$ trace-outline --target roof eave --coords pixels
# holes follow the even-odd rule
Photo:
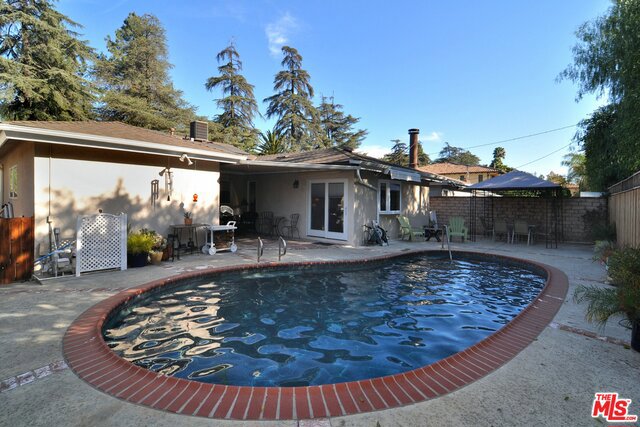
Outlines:
[[[209,161],[214,161],[222,163],[236,163],[247,159],[248,155],[239,155],[195,148],[171,145],[144,141],[110,137],[83,133],[53,130],[24,126],[13,125],[0,123],[0,147],[9,140],[37,142],[58,145],[66,145],[146,154],[179,157],[183,154],[187,154],[191,159]]]
[[[295,162],[269,161],[259,160],[248,160],[246,159],[241,161],[237,164],[250,166],[275,167],[290,169],[300,169],[323,170],[355,170],[359,168],[357,166],[339,165],[317,163]]]

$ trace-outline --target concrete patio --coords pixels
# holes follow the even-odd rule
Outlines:
[[[182,260],[144,268],[57,279],[39,285],[34,283],[14,284],[0,288],[0,421],[0,425],[23,426],[81,425],[96,426],[151,425],[157,426],[190,425],[329,425],[333,426],[452,425],[472,426],[529,425],[602,425],[606,422],[591,418],[591,408],[595,392],[618,392],[621,398],[633,399],[629,414],[640,414],[640,354],[628,348],[630,332],[613,319],[603,331],[584,321],[584,308],[572,302],[573,289],[580,284],[603,284],[606,276],[603,266],[591,261],[591,247],[563,245],[558,249],[546,249],[541,244],[530,246],[481,241],[473,243],[453,244],[451,248],[519,257],[542,262],[561,269],[569,276],[570,288],[566,300],[554,320],[533,343],[512,360],[491,374],[459,390],[439,398],[394,409],[331,419],[248,423],[210,420],[177,415],[127,403],[95,390],[81,380],[62,363],[62,336],[71,322],[93,304],[128,287],[188,271],[235,264],[252,264],[256,262],[256,247],[240,244],[237,254],[223,253],[212,256],[197,254],[184,256]],[[333,260],[356,259],[416,249],[440,249],[440,242],[393,242],[387,247],[362,247],[323,246],[305,243],[291,244],[286,261]],[[277,261],[277,247],[271,242],[265,250],[264,261]]]

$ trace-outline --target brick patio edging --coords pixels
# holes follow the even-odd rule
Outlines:
[[[494,255],[490,256],[528,264],[545,271],[547,275],[546,285],[537,297],[510,322],[488,337],[466,349],[430,365],[399,374],[351,382],[302,387],[260,387],[215,385],[166,376],[136,366],[113,353],[102,338],[102,327],[112,312],[141,293],[187,279],[221,273],[261,268],[296,267],[310,265],[367,263],[435,251],[410,251],[405,253],[359,260],[286,263],[267,263],[226,267],[190,272],[174,277],[158,280],[129,289],[102,301],[81,314],[69,327],[63,339],[63,353],[66,362],[75,374],[95,388],[110,395],[128,402],[181,414],[220,419],[251,420],[284,420],[334,417],[392,408],[436,398],[461,388],[487,375],[505,364],[536,339],[553,318],[561,306],[568,290],[568,277],[557,268],[532,261]]]

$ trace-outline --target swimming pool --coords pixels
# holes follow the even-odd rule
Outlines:
[[[229,385],[298,387],[361,380],[406,372],[435,362],[471,346],[504,326],[537,296],[544,285],[546,277],[540,270],[525,264],[478,256],[470,256],[452,261],[439,255],[422,254],[363,266],[325,266],[264,271],[248,271],[191,281],[156,292],[126,307],[110,319],[104,331],[105,341],[115,353],[138,366],[166,375],[208,383]]]
[[[124,401],[175,413],[215,419],[252,420],[287,420],[341,416],[397,407],[443,396],[490,374],[513,358],[530,344],[547,326],[562,305],[568,289],[568,279],[563,272],[551,266],[528,260],[522,260],[501,256],[491,256],[496,260],[521,263],[543,273],[547,278],[545,286],[532,302],[504,326],[479,342],[437,362],[398,374],[370,379],[314,386],[282,387],[237,386],[207,383],[169,376],[140,367],[116,355],[104,341],[103,331],[122,311],[155,294],[195,280],[220,278],[229,274],[258,273],[290,269],[364,267],[368,268],[386,260],[401,260],[410,254],[389,254],[375,258],[325,262],[283,263],[265,263],[250,265],[238,265],[186,272],[179,275],[156,280],[127,289],[98,303],[81,314],[68,328],[63,339],[63,353],[66,363],[75,374],[96,389]],[[454,258],[476,256],[469,252],[454,252]],[[440,251],[415,251],[414,254],[432,256]]]

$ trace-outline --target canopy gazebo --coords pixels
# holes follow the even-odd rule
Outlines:
[[[542,179],[528,173],[514,170],[513,171],[473,185],[467,188],[473,192],[470,201],[470,227],[471,238],[475,240],[478,218],[491,219],[490,224],[484,222],[485,228],[493,227],[495,212],[494,207],[496,198],[506,196],[536,198],[544,199],[543,211],[544,223],[544,229],[536,233],[545,236],[546,247],[557,247],[558,240],[562,237],[562,186],[556,183]],[[481,191],[484,195],[480,215],[478,211],[478,195]]]

